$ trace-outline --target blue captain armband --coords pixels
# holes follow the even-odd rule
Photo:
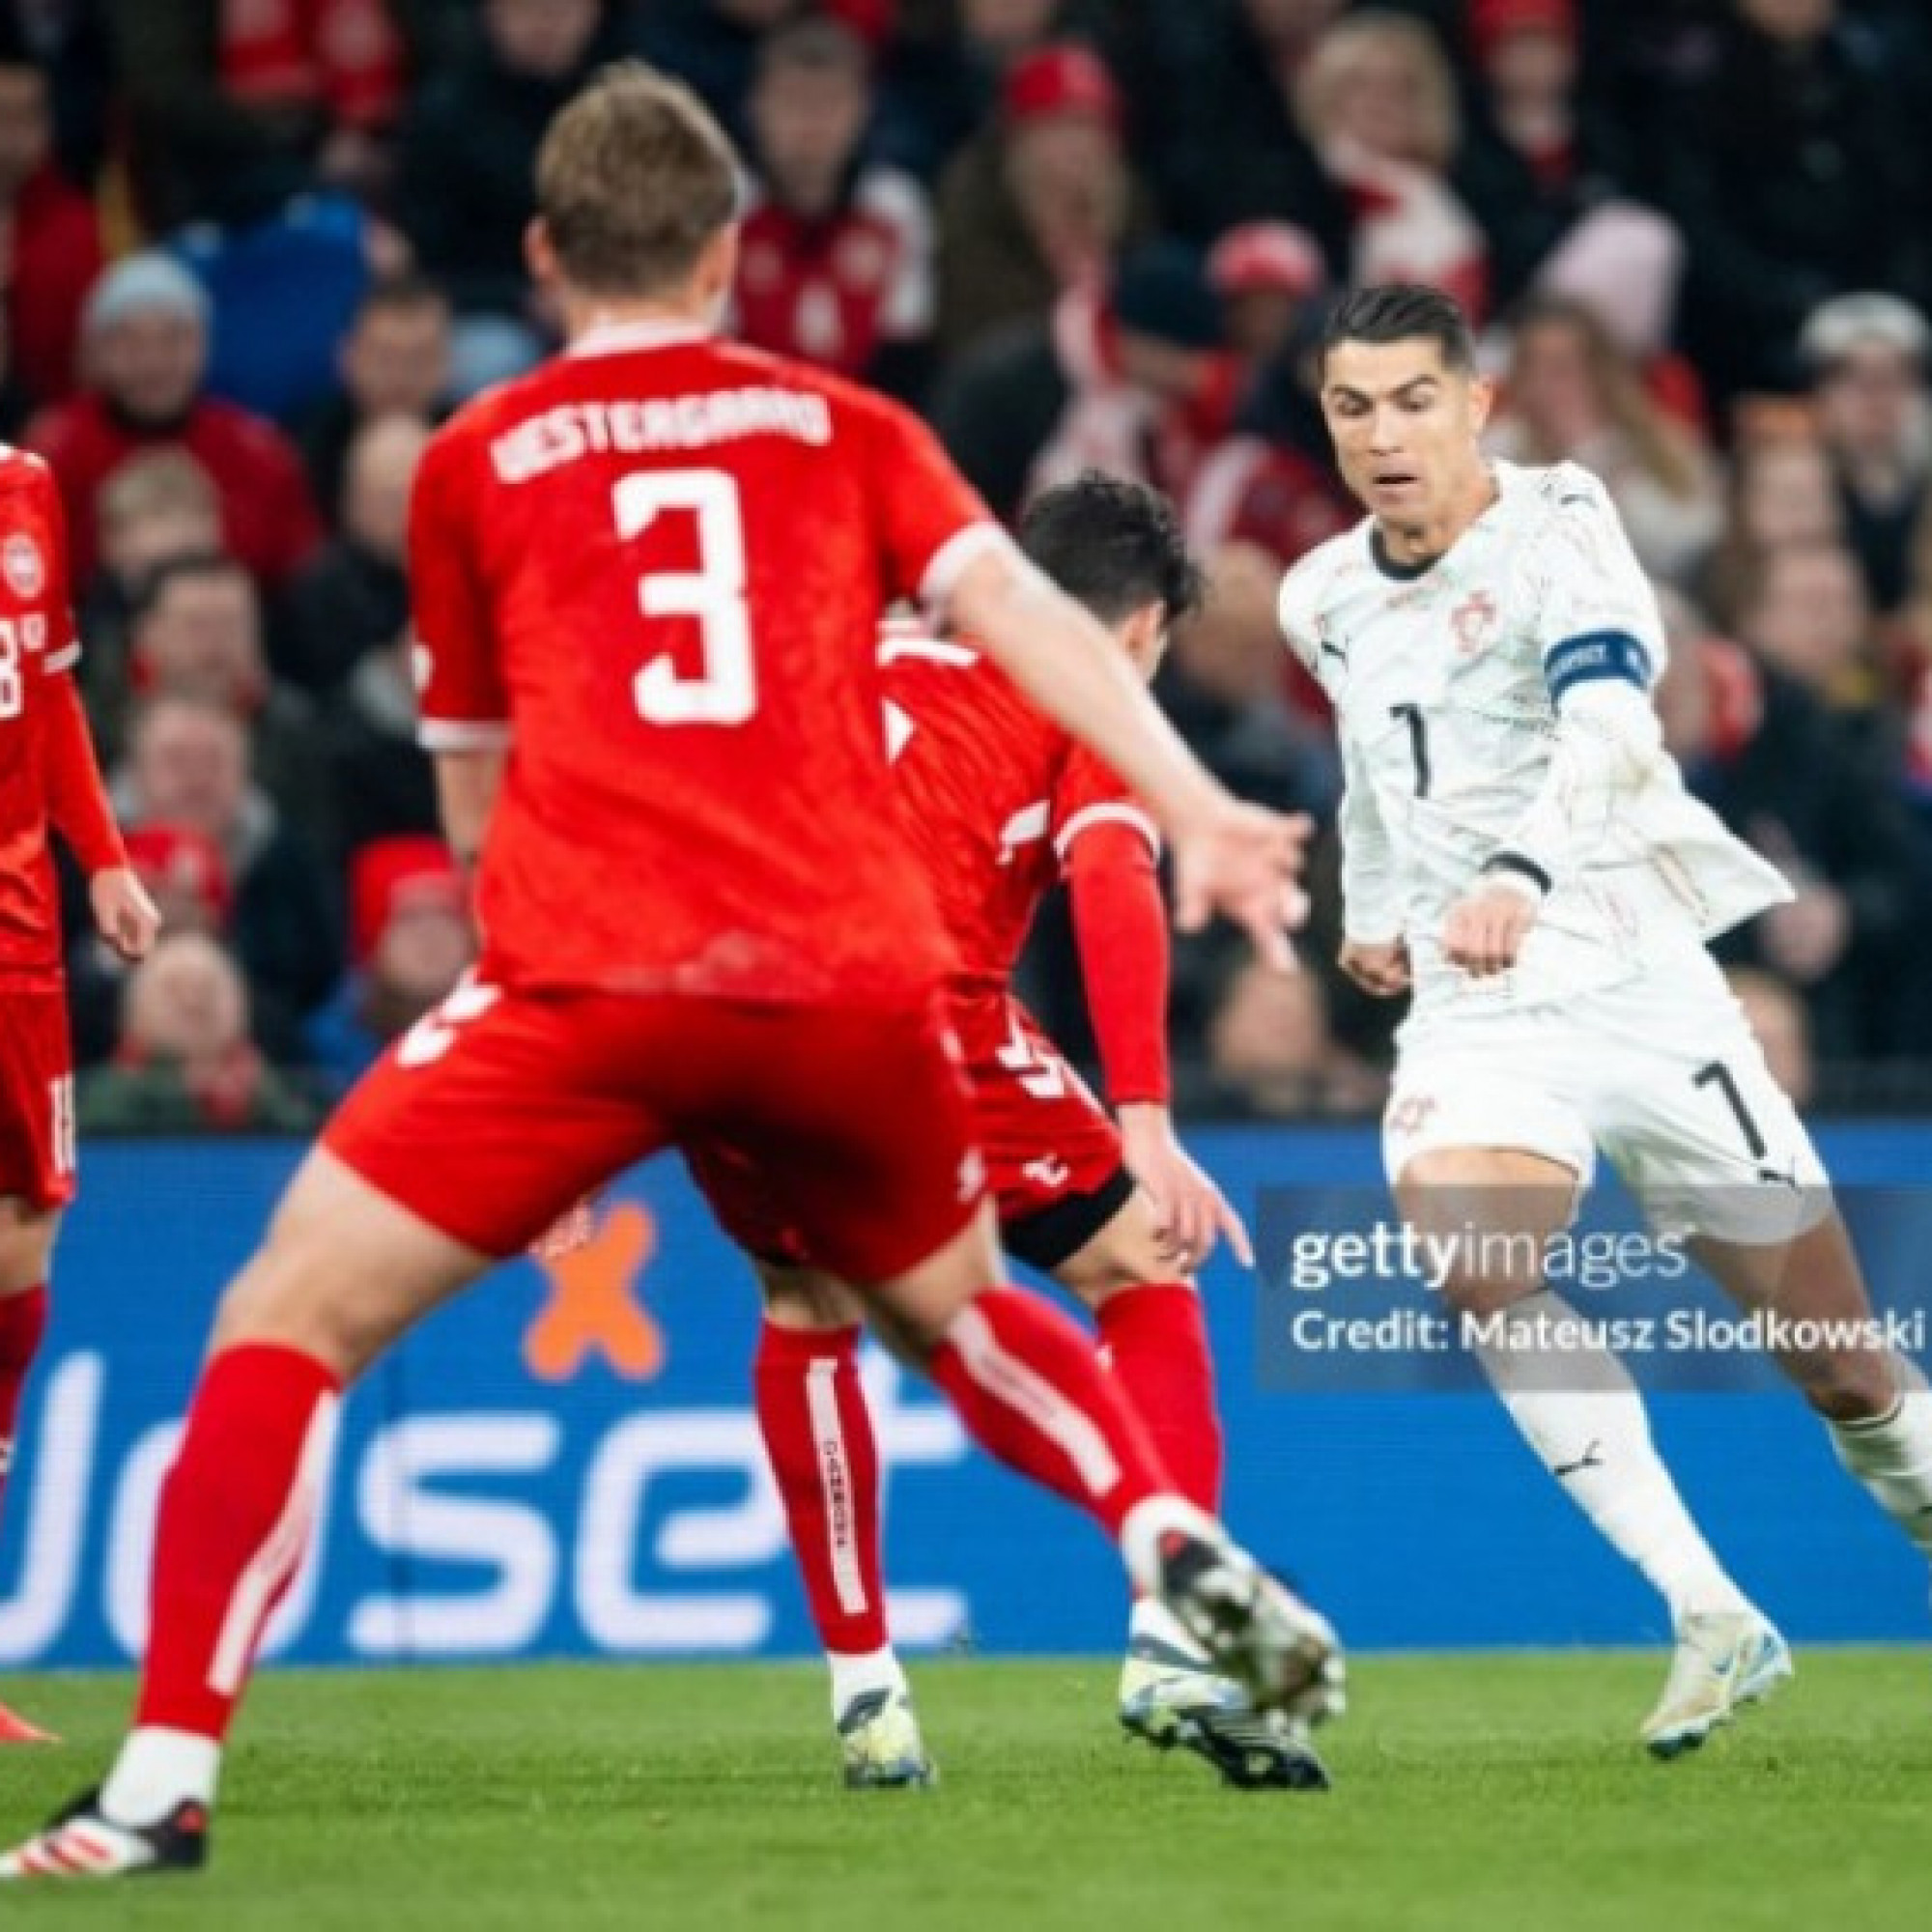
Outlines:
[[[1638,639],[1626,631],[1605,630],[1570,638],[1552,647],[1544,657],[1545,675],[1552,702],[1559,706],[1567,694],[1578,685],[1603,680],[1624,681],[1645,691],[1650,685],[1652,670],[1650,653]]]

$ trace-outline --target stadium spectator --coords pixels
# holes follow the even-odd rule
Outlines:
[[[1202,4],[1139,9],[1123,58],[1140,143],[1165,216],[1181,236],[1204,244],[1235,225],[1258,219],[1286,219],[1315,234],[1333,274],[1347,271],[1350,213],[1348,197],[1325,173],[1293,110],[1294,88],[1323,35],[1344,10],[1348,0],[1202,0]]]
[[[1867,293],[1837,298],[1817,309],[1804,324],[1801,346],[1813,374],[1813,395],[1820,431],[1835,475],[1848,539],[1859,560],[1872,605],[1883,614],[1896,611],[1908,593],[1912,536],[1932,499],[1932,398],[1927,395],[1927,360],[1932,335],[1919,310],[1892,297]]]
[[[63,175],[52,155],[53,128],[49,82],[9,15],[0,22],[0,272],[4,272],[5,317],[11,377],[25,402],[38,407],[65,398],[75,384],[74,351],[84,300],[103,263],[99,221],[91,199]]]
[[[344,684],[327,699],[323,717],[323,738],[333,788],[337,857],[343,861],[373,839],[400,834],[434,835],[440,825],[431,763],[416,743],[417,710],[411,639],[401,622],[390,643],[365,653]]]
[[[1447,172],[1462,138],[1455,79],[1439,42],[1422,23],[1385,8],[1349,14],[1326,32],[1296,77],[1294,99],[1299,122],[1330,179],[1350,206],[1348,278],[1357,286],[1395,281],[1420,282],[1442,289],[1479,320],[1489,310],[1491,271],[1487,238],[1450,184]]]
[[[1764,1053],[1772,1076],[1801,1109],[1809,1105],[1815,1096],[1818,1079],[1812,1054],[1810,1021],[1803,997],[1786,980],[1761,968],[1735,966],[1726,970],[1725,978]]]
[[[1381,1083],[1341,1048],[1332,1036],[1322,977],[1315,971],[1283,974],[1257,969],[1256,962],[1242,960],[1229,976],[1207,1030],[1207,1070],[1216,1110],[1273,1120],[1365,1110],[1378,1100]]]
[[[1285,700],[1283,652],[1275,611],[1280,567],[1259,547],[1236,544],[1209,558],[1209,592],[1202,610],[1177,631],[1154,688],[1168,713],[1209,770],[1242,795],[1285,810],[1312,810],[1325,817],[1339,790],[1339,773],[1327,731],[1297,716]]]
[[[153,824],[185,827],[210,838],[222,854],[235,893],[234,943],[252,988],[257,1037],[276,1059],[298,1059],[298,1021],[331,992],[339,975],[340,942],[332,895],[312,850],[288,825],[268,795],[249,781],[246,726],[230,711],[206,699],[159,695],[143,700],[131,721],[128,754],[113,785],[118,815],[130,830]]]
[[[326,848],[334,805],[316,734],[314,710],[306,696],[272,680],[267,664],[259,596],[248,575],[235,560],[217,554],[175,558],[157,567],[144,582],[129,616],[129,681],[133,690],[146,696],[178,696],[219,705],[242,723],[248,732],[251,777],[321,850]],[[117,752],[125,741],[119,730],[106,734]]]
[[[447,298],[432,281],[412,272],[380,278],[367,289],[337,350],[338,386],[300,422],[296,435],[316,501],[331,527],[340,525],[343,477],[350,447],[360,428],[378,417],[401,414],[432,424],[441,416],[450,388],[451,315]]]
[[[1700,577],[1702,601],[1720,622],[1735,629],[1741,621],[1741,608],[1761,571],[1761,559],[1773,550],[1844,543],[1844,522],[1833,469],[1820,442],[1807,431],[1754,436],[1741,441],[1731,460],[1722,533]]]
[[[627,45],[654,65],[686,80],[738,140],[746,134],[745,105],[765,35],[802,11],[801,0],[630,0],[622,32]]]
[[[406,624],[408,605],[405,550],[410,491],[430,429],[415,416],[395,414],[370,418],[358,430],[350,449],[340,530],[291,583],[278,631],[284,642],[273,658],[279,674],[313,694],[324,696],[343,684],[365,654],[392,643]]]
[[[386,135],[398,109],[406,73],[406,48],[385,0],[256,0],[244,7],[213,0],[110,0],[116,66],[125,93],[143,214],[156,231],[197,221],[242,225],[275,213],[295,196],[323,184],[364,194],[380,186],[386,174]]]
[[[1690,244],[1685,341],[1719,398],[1752,387],[1791,388],[1802,380],[1796,353],[1801,327],[1820,303],[1843,289],[1889,289],[1917,297],[1926,292],[1923,142],[1906,123],[1906,94],[1876,42],[1833,0],[1734,0],[1701,81],[1671,111],[1661,146],[1661,190]]]
[[[923,188],[906,174],[865,164],[860,152],[871,105],[870,53],[858,33],[834,18],[809,17],[774,32],[762,47],[749,107],[755,178],[743,225],[735,296],[736,333],[753,345],[820,364],[906,398],[919,394],[929,372],[935,300],[932,218]]]
[[[135,601],[150,576],[164,563],[183,556],[204,556],[220,552],[222,537],[220,501],[206,469],[182,448],[164,447],[131,457],[109,475],[97,499],[99,567],[82,591],[78,615],[86,648],[80,668],[92,710],[106,723],[115,722],[128,697],[128,630]]]
[[[1594,210],[1621,196],[1631,172],[1620,130],[1580,97],[1579,24],[1576,0],[1468,0],[1465,38],[1476,70],[1470,118],[1452,174],[1458,191],[1483,227],[1490,244],[1492,296],[1498,309],[1510,306],[1528,291],[1541,267],[1567,234]]]
[[[1222,311],[1191,253],[1175,243],[1152,244],[1126,261],[1114,282],[1074,286],[1060,297],[1048,322],[1003,330],[959,357],[933,400],[932,414],[944,441],[970,480],[1005,514],[1014,514],[1040,490],[1095,468],[1153,483],[1172,497],[1182,497],[1209,449],[1228,432],[1245,374],[1238,359],[1226,350]]]
[[[1691,790],[1785,873],[1796,895],[1723,942],[1717,951],[1726,962],[1768,966],[1804,990],[1820,1057],[1829,1061],[1883,1057],[1923,1039],[1932,1000],[1908,962],[1922,950],[1927,886],[1924,851],[1898,791],[1804,686],[1713,634],[1681,599],[1664,601],[1672,652],[1656,693],[1666,740]]]
[[[250,993],[238,964],[217,941],[203,932],[167,933],[127,979],[118,1042],[109,1064],[82,1071],[76,1085],[76,1115],[81,1131],[112,1133],[256,1132],[303,1133],[319,1125],[322,1110],[267,1063],[250,1036]]]
[[[1204,554],[1235,542],[1259,544],[1284,566],[1355,522],[1359,512],[1335,483],[1314,390],[1310,346],[1319,324],[1319,298],[1325,289],[1324,264],[1312,237],[1288,223],[1255,221],[1229,231],[1208,255],[1208,276],[1224,304],[1227,340],[1249,374],[1246,392],[1230,434],[1203,460],[1186,491],[1184,513],[1190,546]]]
[[[1803,687],[1825,708],[1842,714],[1869,714],[1884,698],[1883,666],[1857,561],[1842,545],[1820,543],[1769,548],[1758,560],[1756,575],[1739,609],[1739,638],[1767,665]]]
[[[1076,43],[1056,43],[1030,54],[1008,71],[996,115],[950,163],[940,185],[939,332],[942,349],[954,354],[1008,325],[1043,319],[1065,290],[1104,279],[1120,249],[1152,232],[1151,204],[1130,169],[1122,138],[1123,104],[1119,89],[1099,57]]]
[[[450,383],[458,397],[527,367],[542,354],[550,331],[536,312],[523,256],[523,233],[534,211],[533,169],[539,139],[554,111],[576,91],[594,64],[603,13],[600,0],[480,0],[478,43],[461,62],[428,79],[413,100],[406,124],[394,209],[424,270],[445,289],[455,309]]]
[[[1714,457],[1682,423],[1667,416],[1647,394],[1639,373],[1591,309],[1579,303],[1545,296],[1528,302],[1516,319],[1500,412],[1489,438],[1492,454],[1532,466],[1573,461],[1598,475],[1610,493],[1637,556],[1650,576],[1684,583],[1717,542],[1722,526],[1721,482]]]
[[[35,417],[25,440],[48,461],[61,487],[69,521],[71,577],[76,589],[88,583],[97,561],[98,497],[112,472],[137,454],[162,448],[183,448],[204,468],[217,490],[228,549],[270,586],[278,586],[316,546],[322,533],[298,456],[274,425],[203,393],[208,320],[207,297],[187,270],[165,253],[146,252],[126,258],[107,270],[89,294],[83,320],[82,348],[85,388]]]
[[[333,1095],[347,1091],[389,1044],[447,997],[476,954],[465,883],[449,850],[438,837],[383,838],[359,849],[350,868],[351,967],[336,994],[306,1022],[304,1034],[309,1059]]]

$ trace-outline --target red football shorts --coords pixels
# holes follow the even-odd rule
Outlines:
[[[75,1191],[75,1147],[71,1053],[65,996],[61,990],[0,987],[0,1196],[23,1199],[37,1209],[53,1208],[72,1200]]]
[[[760,1197],[844,1277],[865,1285],[900,1274],[960,1233],[983,1195],[983,1170],[971,1142],[965,1089],[948,1048],[936,1008],[781,1006],[678,996],[515,993],[470,982],[396,1043],[351,1094],[323,1134],[323,1145],[388,1197],[469,1247],[499,1259],[522,1251],[582,1195],[667,1145],[690,1149],[722,1138],[740,1151]]]
[[[1122,1141],[1110,1116],[1017,999],[999,993],[948,996],[947,1013],[955,1034],[972,1095],[971,1128],[981,1151],[1008,1245],[1022,1258],[1049,1267],[1079,1246],[1122,1206],[1126,1195]],[[687,1148],[688,1166],[724,1230],[741,1248],[761,1259],[790,1265],[817,1264],[838,1274],[839,1270],[782,1211],[751,1159],[727,1140]],[[1064,1235],[1051,1219],[1044,1228],[1045,1251],[1036,1253],[1024,1234],[1031,1224],[1072,1203],[1092,1203],[1095,1212],[1067,1221]]]

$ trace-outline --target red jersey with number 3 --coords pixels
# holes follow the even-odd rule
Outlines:
[[[437,434],[422,464],[412,503],[411,558],[424,744],[433,751],[508,747],[507,773],[485,843],[478,890],[487,976],[504,984],[582,986],[795,1002],[904,998],[932,983],[951,962],[929,888],[901,830],[881,740],[876,632],[883,608],[901,596],[940,602],[979,548],[1009,541],[921,423],[903,409],[824,373],[694,332],[632,327],[592,332],[564,355],[478,398]]]
[[[49,470],[39,457],[0,444],[0,984],[51,987],[61,984],[61,918],[51,849],[43,725],[51,679],[68,675],[80,654],[67,594],[68,570],[62,506]]]
[[[1158,853],[1156,825],[1114,772],[1029,701],[998,666],[967,642],[923,636],[914,627],[893,625],[882,636],[879,658],[885,674],[887,736],[895,761],[902,820],[939,898],[941,914],[958,955],[954,978],[972,986],[1007,985],[1038,907],[1076,838],[1094,823],[1115,819],[1140,830]]]

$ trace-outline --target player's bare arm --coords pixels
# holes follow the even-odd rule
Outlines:
[[[466,869],[472,869],[480,854],[502,781],[506,755],[498,749],[438,752],[434,761],[440,813],[446,840]]]
[[[1245,1223],[1211,1178],[1190,1156],[1177,1135],[1171,1111],[1164,1103],[1142,1102],[1122,1105],[1116,1109],[1128,1169],[1153,1203],[1160,1224],[1160,1237],[1171,1259],[1191,1271],[1206,1263],[1217,1241],[1225,1236],[1234,1255],[1245,1266],[1254,1266],[1252,1243]]]

